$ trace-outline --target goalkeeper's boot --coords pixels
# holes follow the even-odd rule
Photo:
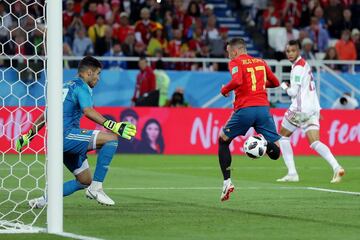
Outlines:
[[[298,174],[289,174],[281,178],[276,180],[278,182],[299,182],[299,178]]]
[[[229,199],[230,198],[230,194],[234,191],[235,188],[234,185],[230,182],[226,184],[224,184],[223,189],[222,191],[220,200],[223,201],[225,201]]]
[[[92,183],[86,190],[86,196],[87,198],[96,200],[99,204],[110,206],[114,205],[115,203],[112,199],[105,194],[102,187],[99,187]]]
[[[28,201],[29,206],[33,209],[37,209],[44,208],[46,206],[47,202],[44,196],[38,198],[36,198],[29,200],[29,203]]]
[[[339,167],[334,171],[334,175],[332,181],[331,179],[331,183],[339,183],[344,175],[345,175],[345,170],[341,167]]]

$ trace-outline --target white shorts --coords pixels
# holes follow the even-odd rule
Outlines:
[[[310,130],[318,130],[320,129],[319,118],[319,112],[315,112],[311,114],[308,114],[299,112],[295,112],[288,110],[285,114],[285,115],[282,122],[282,127],[283,127],[291,132],[294,132],[297,128],[301,128],[304,132],[306,132]]]

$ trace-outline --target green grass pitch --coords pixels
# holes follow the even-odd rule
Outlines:
[[[360,157],[337,157],[346,171],[346,175],[341,183],[334,185],[329,183],[332,176],[332,171],[325,161],[318,157],[295,157],[301,181],[297,183],[276,183],[276,179],[285,175],[286,171],[282,160],[272,161],[267,158],[255,160],[237,156],[233,158],[233,166],[232,179],[236,188],[229,201],[223,202],[219,201],[222,184],[222,179],[216,156],[195,156],[117,155],[111,165],[110,170],[104,185],[106,193],[116,201],[116,205],[112,207],[101,206],[94,201],[85,198],[84,191],[80,191],[64,199],[64,231],[78,234],[106,239],[215,239],[317,239],[360,239],[360,196],[342,193],[326,192],[307,189],[305,187],[313,187],[355,192],[360,192]],[[60,237],[43,234],[31,235],[0,235],[0,239],[66,239]],[[89,160],[93,171],[96,160],[92,155]],[[37,225],[44,226],[45,214],[43,214]],[[65,180],[71,179],[71,175],[64,168]]]

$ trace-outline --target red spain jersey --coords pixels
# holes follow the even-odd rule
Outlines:
[[[270,106],[267,95],[266,88],[272,88],[277,87],[280,85],[278,80],[264,60],[262,59],[255,58],[246,54],[243,54],[238,57],[239,58],[233,59],[229,62],[229,70],[231,74],[232,78],[230,82],[221,89],[221,93],[224,95],[228,94],[230,91],[234,90],[235,94],[234,108],[235,110],[246,107],[255,106]]]

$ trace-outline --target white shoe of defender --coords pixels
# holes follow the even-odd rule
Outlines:
[[[36,209],[44,208],[45,207],[47,203],[45,198],[43,195],[42,197],[36,198],[29,200],[29,202],[28,203],[31,208]]]
[[[99,203],[104,205],[111,206],[115,204],[115,202],[109,197],[105,194],[102,188],[98,189],[91,189],[89,186],[86,190],[86,195],[89,199],[93,199],[97,201]]]
[[[228,184],[223,186],[223,190],[222,191],[220,200],[223,201],[225,201],[229,199],[230,197],[230,195],[235,189],[234,185],[231,183]]]
[[[339,183],[344,175],[345,175],[345,171],[342,167],[338,167],[335,171],[332,179],[330,183]]]
[[[296,173],[296,175],[287,175],[282,178],[275,180],[278,182],[299,182],[299,177]]]

